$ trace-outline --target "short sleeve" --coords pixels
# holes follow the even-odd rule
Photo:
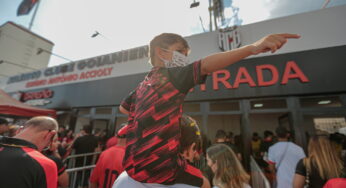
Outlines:
[[[306,176],[306,169],[303,162],[303,159],[299,160],[299,161],[296,166],[296,170],[295,173],[303,176]]]
[[[301,147],[300,149],[300,158],[305,158],[306,156],[304,151]]]
[[[132,102],[132,100],[135,94],[135,90],[134,90],[124,99],[123,100],[120,105],[125,109],[128,111],[130,111],[130,107]]]
[[[201,72],[201,62],[200,60],[183,67],[177,67],[169,68],[167,69],[169,77],[172,83],[180,92],[185,93],[186,93],[192,88],[196,85],[204,83],[207,75],[202,75]]]

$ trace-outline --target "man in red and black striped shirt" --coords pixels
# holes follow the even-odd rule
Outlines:
[[[203,175],[200,170],[192,165],[193,162],[200,157],[199,151],[201,151],[202,141],[201,134],[198,126],[195,120],[189,116],[183,115],[180,121],[181,134],[180,143],[180,148],[179,155],[180,161],[185,164],[179,164],[185,167],[181,172],[178,172],[177,180],[174,185],[170,186],[163,185],[159,184],[153,184],[143,183],[136,181],[130,177],[128,175],[125,171],[118,178],[113,185],[113,188],[131,187],[142,188],[161,188],[165,187],[178,188],[196,188],[196,186],[188,186],[183,183],[185,182],[189,182],[189,184],[194,184],[198,185],[203,183]]]
[[[189,173],[186,163],[179,157],[179,152],[181,132],[180,133],[179,120],[182,115],[182,106],[185,98],[190,89],[199,84],[204,83],[207,74],[226,67],[249,56],[269,51],[274,52],[285,44],[289,38],[299,38],[299,35],[291,34],[275,34],[267,36],[252,44],[233,50],[225,52],[213,54],[193,63],[189,64],[186,57],[189,51],[189,47],[187,41],[182,37],[176,34],[168,33],[163,33],[153,39],[150,43],[150,63],[154,66],[145,78],[125,100],[121,103],[120,110],[121,112],[129,115],[128,119],[129,124],[126,149],[123,163],[126,171],[130,177],[139,182],[146,183],[156,183],[168,185],[178,183],[183,183],[199,187],[210,187],[206,179],[195,184],[188,181],[182,181],[178,179],[185,173]]]
[[[56,188],[58,184],[57,166],[54,162],[43,155],[40,151],[41,151],[50,144],[56,133],[58,128],[58,125],[55,119],[49,117],[42,116],[38,117],[34,117],[26,122],[23,130],[13,138],[7,137],[0,137],[0,187],[12,188],[16,187],[25,188]]]

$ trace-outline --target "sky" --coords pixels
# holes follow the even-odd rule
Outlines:
[[[209,14],[208,10],[209,0],[195,0],[201,3],[197,8],[190,8],[190,5],[194,0],[81,0],[41,0],[31,31],[53,42],[54,44],[53,53],[73,61],[133,48],[148,44],[153,37],[161,33],[166,32],[177,33],[183,36],[188,36],[209,31]],[[242,25],[294,14],[321,9],[326,0],[232,0],[225,0],[226,4],[239,8],[238,17]],[[0,25],[10,21],[28,28],[34,12],[34,9],[28,15],[22,16],[16,16],[17,9],[22,0],[0,0]],[[65,59],[59,58],[52,55],[48,66],[53,66],[69,62]],[[346,4],[346,0],[330,0],[328,7]],[[231,8],[226,8],[225,13],[225,18],[230,18],[233,12]],[[96,30],[101,34],[96,37],[91,37]]]

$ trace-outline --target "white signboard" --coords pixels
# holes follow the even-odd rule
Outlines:
[[[144,46],[114,53],[91,58],[58,66],[48,68],[5,78],[1,80],[2,89],[8,92],[22,91],[52,86],[97,80],[113,77],[148,72],[152,66],[148,62],[148,46]]]

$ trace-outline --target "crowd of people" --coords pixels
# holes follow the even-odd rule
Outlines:
[[[1,173],[9,177],[21,177],[24,181],[16,181],[10,178],[2,181],[2,185],[10,185],[16,187],[21,187],[28,184],[30,177],[36,177],[32,187],[44,185],[43,187],[69,187],[69,176],[66,171],[66,164],[64,164],[58,148],[63,146],[65,155],[71,148],[75,150],[76,154],[101,151],[101,138],[91,133],[91,126],[86,125],[77,136],[72,132],[63,128],[58,128],[57,122],[53,119],[48,117],[35,117],[26,122],[16,134],[10,137],[6,119],[0,119],[2,134],[7,133],[8,137],[1,137],[0,142],[1,150],[0,156],[2,163]],[[345,178],[344,164],[345,136],[338,133],[327,135],[326,133],[313,136],[309,139],[308,152],[306,156],[303,149],[290,141],[290,132],[284,127],[278,127],[275,132],[265,131],[263,139],[257,133],[253,133],[252,148],[253,156],[261,156],[261,160],[257,157],[257,161],[268,164],[262,166],[264,171],[268,166],[273,176],[272,183],[273,187],[291,187],[295,188],[312,187],[345,187]],[[184,114],[180,121],[181,133],[179,155],[185,162],[190,173],[184,173],[174,185],[150,184],[150,187],[197,187],[195,186],[187,186],[185,182],[201,182],[208,182],[207,187],[221,188],[226,187],[242,187],[247,188],[251,186],[249,173],[243,167],[241,153],[231,132],[227,133],[223,130],[217,130],[214,141],[210,143],[205,143],[196,121]],[[108,138],[109,147],[104,149],[97,161],[96,166],[92,172],[87,172],[84,182],[79,182],[78,186],[91,188],[104,187],[148,187],[146,183],[142,183],[132,178],[126,171],[122,162],[125,154],[128,130],[128,123],[123,123],[117,128],[115,136]],[[90,165],[92,158],[85,160],[76,160],[76,167]],[[10,169],[10,166],[19,164],[25,169],[31,169],[26,171]],[[205,151],[203,145],[208,145]],[[38,175],[47,178],[37,178]],[[52,181],[57,182],[53,186]]]
[[[114,137],[107,140],[102,131],[96,130],[93,135],[93,127],[89,125],[84,126],[80,133],[74,134],[72,130],[67,130],[63,127],[59,127],[55,119],[43,116],[33,117],[15,131],[13,137],[0,137],[0,167],[1,187],[47,187],[68,186],[69,178],[66,172],[66,167],[62,162],[73,150],[75,154],[82,154],[103,151],[98,159],[94,170],[90,170],[77,174],[77,187],[106,187],[123,188],[134,187],[138,188],[157,187],[247,188],[251,187],[249,172],[243,167],[241,162],[244,157],[241,153],[241,144],[239,137],[221,130],[217,131],[214,143],[206,147],[200,130],[195,120],[183,113],[182,107],[184,100],[190,89],[199,84],[204,83],[208,74],[231,65],[251,55],[267,52],[274,52],[281,48],[289,39],[295,39],[301,36],[294,34],[275,34],[269,35],[252,44],[230,51],[213,54],[192,63],[188,61],[187,56],[190,50],[188,43],[182,36],[170,33],[164,33],[155,37],[149,44],[150,63],[154,66],[142,82],[122,101],[119,108],[120,112],[128,115],[127,123],[119,126]],[[263,166],[273,175],[272,182],[273,186],[281,188],[289,187],[320,186],[333,186],[337,183],[342,184],[343,179],[336,179],[343,177],[344,164],[340,153],[335,149],[336,145],[332,144],[329,138],[319,136],[311,138],[307,156],[301,147],[290,141],[290,133],[283,127],[278,127],[275,132],[276,138],[272,132],[266,131],[263,141],[257,133],[253,133],[251,148],[256,159],[262,159]],[[82,167],[92,164],[94,158],[92,156],[85,158],[76,158],[75,167]],[[1,125],[8,123],[1,120],[0,124],[0,134],[8,129]]]

